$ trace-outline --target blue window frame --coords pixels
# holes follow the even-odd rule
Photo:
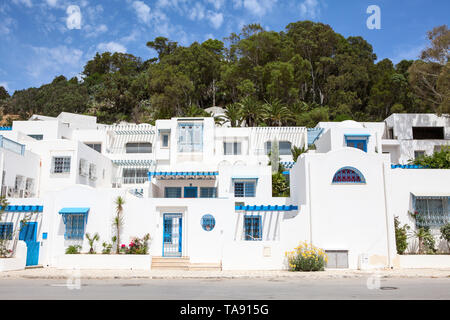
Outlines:
[[[86,215],[84,214],[66,214],[65,221],[66,219],[65,226],[66,227],[65,234],[65,239],[83,239],[84,237],[85,225],[86,219]]]
[[[256,181],[252,181],[240,182],[236,181],[234,184],[234,193],[235,197],[255,197],[256,189]]]
[[[356,148],[361,150],[365,152],[367,152],[367,142],[369,138],[369,135],[361,135],[355,134],[353,135],[345,135],[346,146]]]
[[[332,183],[335,184],[365,184],[366,182],[365,178],[364,177],[360,171],[355,168],[351,167],[343,167],[337,171],[333,177]]]
[[[262,229],[261,216],[257,215],[259,216],[245,216],[244,219],[244,239],[248,241],[253,241],[262,240]]]
[[[215,219],[212,215],[208,214],[207,214],[203,216],[201,220],[201,223],[203,230],[207,231],[211,231],[214,229],[215,225]]]
[[[0,239],[5,240],[12,240],[13,236],[13,223],[11,222],[0,222]]]
[[[165,187],[164,197],[167,198],[180,198],[182,197],[181,192],[181,187]]]
[[[184,198],[197,198],[198,191],[198,187],[184,187]]]
[[[203,123],[178,123],[178,152],[202,152],[203,148]]]
[[[217,188],[215,187],[201,187],[200,190],[200,198],[216,198],[217,196]]]

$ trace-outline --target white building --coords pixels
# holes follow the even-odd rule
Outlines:
[[[406,145],[396,151],[394,144],[386,135],[391,125],[388,118],[385,123],[358,123],[353,121],[319,123],[316,128],[290,127],[233,128],[216,126],[213,118],[176,118],[156,121],[155,125],[122,123],[115,125],[97,124],[95,117],[61,113],[57,118],[35,115],[28,121],[15,121],[11,130],[4,130],[4,140],[21,152],[6,156],[11,150],[1,150],[5,191],[10,205],[8,209],[9,220],[0,222],[1,230],[17,229],[22,215],[32,212],[40,219],[28,220],[32,237],[18,231],[13,240],[25,240],[29,248],[29,264],[66,266],[86,258],[79,255],[65,255],[65,249],[71,245],[81,245],[84,253],[90,249],[84,234],[100,233],[100,242],[110,242],[115,233],[112,224],[116,210],[114,202],[119,195],[124,198],[124,225],[120,234],[121,244],[149,233],[151,237],[149,252],[154,261],[147,266],[155,268],[176,263],[185,268],[204,266],[224,269],[286,269],[285,252],[291,250],[301,241],[307,241],[326,250],[329,257],[328,268],[355,268],[363,266],[370,268],[398,266],[394,229],[394,215],[415,228],[415,222],[407,212],[425,210],[428,218],[424,223],[435,228],[449,221],[450,170],[412,169],[391,165],[399,163],[396,159],[410,151]],[[272,197],[272,172],[268,155],[276,144],[290,182],[290,197]],[[19,184],[34,178],[31,189],[22,198],[15,198],[6,192],[14,183]],[[305,147],[315,143],[316,149],[303,154],[294,162],[291,153],[291,147]],[[393,122],[400,127],[410,125],[399,120]],[[436,121],[448,131],[448,122]],[[448,144],[448,137],[444,136],[439,145]],[[99,255],[98,259],[109,261],[107,256]]]

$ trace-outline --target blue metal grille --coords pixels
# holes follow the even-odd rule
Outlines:
[[[415,201],[415,209],[418,213],[415,218],[417,228],[418,227],[438,227],[444,225],[450,221],[450,205],[449,207],[450,198],[420,198],[418,197]]]
[[[364,183],[366,182],[364,176],[357,169],[350,167],[344,167],[337,171],[334,176],[332,182],[335,183]]]
[[[200,190],[200,197],[203,198],[216,198],[217,196],[217,188],[215,187],[201,187]]]
[[[252,181],[250,182],[235,182],[234,187],[234,191],[235,197],[255,197],[256,183],[257,182]]]
[[[259,216],[245,216],[244,219],[244,236],[245,240],[253,241],[258,240],[262,240],[262,231],[261,216],[257,215]]]
[[[181,198],[181,187],[165,187],[165,198]]]
[[[202,228],[206,231],[210,231],[214,229],[215,225],[215,219],[212,215],[208,214],[202,217],[202,222],[201,220]]]
[[[13,223],[11,222],[0,222],[0,239],[5,240],[12,240],[13,232]]]
[[[164,219],[163,242],[163,256],[170,256],[174,257],[182,255],[182,214],[164,214]]]
[[[85,219],[85,215],[83,214],[67,214],[65,219],[66,221],[65,225],[66,229],[65,235],[65,239],[83,239],[84,237]]]

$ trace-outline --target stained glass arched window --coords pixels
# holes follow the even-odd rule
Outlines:
[[[347,184],[354,183],[366,183],[366,181],[364,177],[360,171],[352,167],[343,167],[336,172],[333,178],[332,184],[333,183],[337,183],[335,184],[342,183],[344,184],[349,183]]]

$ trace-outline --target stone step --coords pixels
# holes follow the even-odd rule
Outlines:
[[[189,270],[190,261],[189,257],[152,257],[152,262],[151,266],[152,270]]]

